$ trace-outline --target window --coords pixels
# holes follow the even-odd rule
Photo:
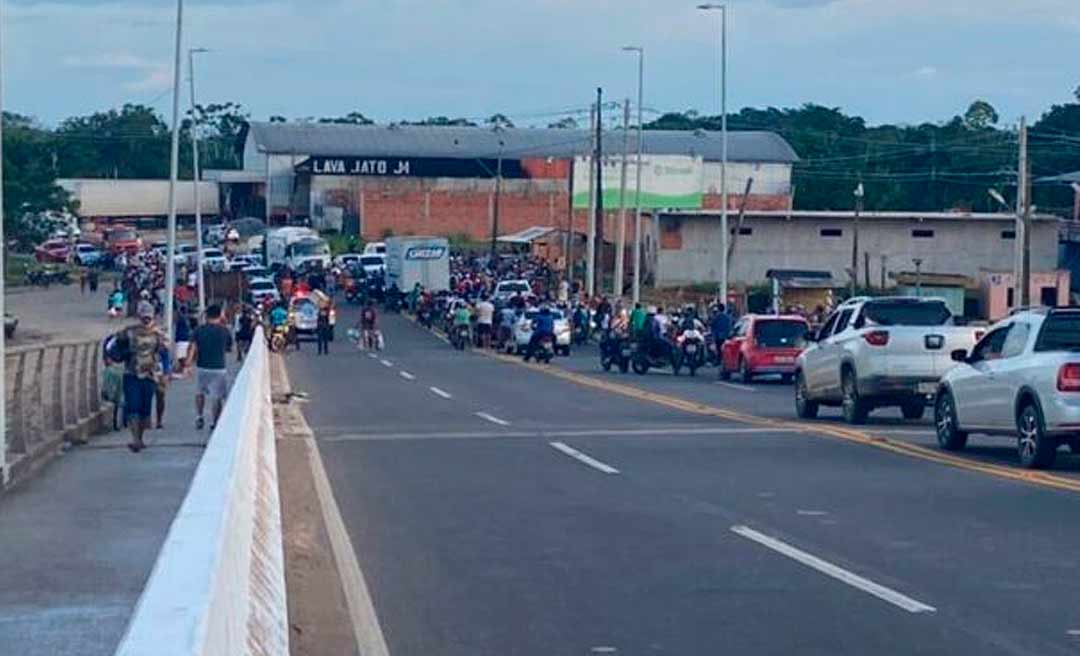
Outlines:
[[[753,229],[750,227],[741,227],[737,229],[738,235],[743,236],[749,236],[753,234]],[[736,230],[735,228],[731,229],[732,234],[735,234]]]
[[[819,331],[817,338],[818,340],[822,340],[826,338],[831,334],[832,330],[836,323],[839,316],[839,313],[833,313]]]
[[[1016,237],[1016,230],[1003,230],[1001,233],[1001,238],[1004,240],[1014,240]]]
[[[1056,351],[1080,351],[1080,312],[1052,312],[1043,323],[1034,348],[1035,352]]]
[[[807,329],[807,325],[799,321],[781,320],[764,320],[754,323],[754,338],[757,345],[766,348],[800,348],[804,346]]]
[[[745,337],[747,330],[747,320],[742,320],[737,323],[734,328],[732,336],[735,337]]]
[[[1011,309],[1014,305],[1014,292],[1015,292],[1014,288],[1010,286],[1007,290],[1007,307]]]
[[[943,301],[890,300],[888,301],[870,301],[864,306],[865,320],[873,325],[884,326],[933,326],[946,325],[949,321],[951,314]]]
[[[934,230],[930,229],[912,229],[912,237],[921,239],[928,238],[934,238],[935,234]]]
[[[975,347],[969,359],[970,364],[982,361],[999,359],[1011,325],[1007,325],[992,331],[986,335]]]
[[[1022,354],[1026,346],[1030,332],[1030,326],[1026,323],[1017,322],[1013,324],[1004,342],[1002,349],[1002,358],[1010,358]]]
[[[842,237],[843,233],[843,229],[833,228],[822,228],[820,231],[820,237],[831,238]]]
[[[847,309],[842,312],[837,322],[834,334],[842,333],[847,327],[854,309]]]

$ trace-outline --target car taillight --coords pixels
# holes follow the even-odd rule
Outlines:
[[[1068,363],[1061,366],[1058,373],[1057,382],[1057,390],[1065,392],[1080,392],[1080,363]]]
[[[864,338],[867,343],[872,346],[887,346],[889,339],[889,335],[888,331],[880,330],[876,330],[864,334]]]

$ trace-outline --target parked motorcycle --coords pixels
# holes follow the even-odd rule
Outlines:
[[[614,367],[618,367],[621,372],[625,374],[629,370],[632,352],[630,341],[626,338],[611,330],[606,330],[599,346],[601,366],[606,373]]]
[[[662,369],[666,367],[671,367],[674,375],[679,375],[682,365],[682,351],[666,340],[658,342],[652,343],[639,341],[632,344],[631,367],[637,375],[646,375],[651,368]]]
[[[691,376],[695,376],[698,368],[704,366],[705,362],[705,342],[704,337],[701,332],[696,329],[692,328],[684,331],[678,339],[682,363],[688,368]]]
[[[549,364],[554,357],[554,340],[552,336],[546,335],[540,338],[538,347],[534,355],[538,362],[542,362],[545,364]]]

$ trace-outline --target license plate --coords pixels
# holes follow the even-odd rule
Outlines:
[[[935,383],[929,382],[931,383],[918,383],[917,388],[918,393],[930,395],[936,393],[938,385]]]
[[[781,364],[790,364],[794,362],[794,357],[783,356],[775,358],[775,362]]]

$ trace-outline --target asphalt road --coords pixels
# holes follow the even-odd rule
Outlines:
[[[286,357],[293,390],[309,394],[304,413],[319,442],[331,483],[391,654],[946,654],[1072,654],[1080,647],[1080,609],[1075,606],[1080,528],[1069,522],[1077,494],[823,437],[792,423],[790,390],[777,385],[748,390],[716,384],[711,374],[695,380],[665,376],[603,375],[592,356],[561,357],[551,369],[575,369],[600,384],[586,384],[474,353],[460,353],[400,317],[383,319],[389,348],[374,358],[338,341],[330,357],[316,357],[312,344]],[[604,387],[606,381],[785,421],[761,425],[697,413]],[[875,421],[874,430],[925,431],[887,419]]]

